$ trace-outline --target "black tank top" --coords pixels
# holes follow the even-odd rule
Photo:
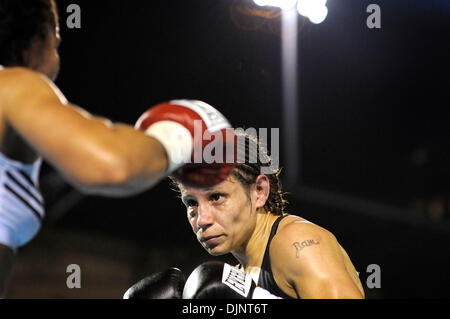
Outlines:
[[[274,223],[271,230],[270,236],[268,240],[264,256],[262,263],[258,281],[258,286],[265,289],[271,293],[282,298],[287,299],[295,299],[289,296],[280,289],[276,283],[272,273],[270,257],[270,245],[273,238],[277,232],[278,227],[280,222],[283,218],[287,217],[288,215],[284,216],[280,216]]]

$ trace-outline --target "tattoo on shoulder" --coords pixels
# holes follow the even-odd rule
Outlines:
[[[299,254],[304,248],[309,247],[315,245],[319,245],[319,242],[318,242],[314,240],[306,240],[302,242],[294,242],[293,245],[296,250],[296,258],[299,258]]]

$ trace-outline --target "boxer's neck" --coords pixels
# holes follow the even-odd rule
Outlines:
[[[246,244],[241,251],[232,253],[233,255],[245,269],[252,267],[260,267],[263,259],[268,240],[269,239],[272,226],[275,221],[279,216],[277,216],[265,211],[257,212],[256,219],[256,223],[255,228]]]

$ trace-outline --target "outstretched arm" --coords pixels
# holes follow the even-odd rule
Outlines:
[[[69,103],[53,83],[43,76],[23,68],[11,68],[1,72],[0,81],[0,115],[8,125],[12,127],[40,154],[65,176],[70,183],[84,192],[112,196],[124,196],[141,192],[156,183],[165,176],[167,165],[167,157],[164,149],[158,141],[126,124],[114,124],[105,119],[93,116],[87,112]]]

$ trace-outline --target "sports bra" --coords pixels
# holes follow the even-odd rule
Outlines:
[[[294,299],[282,291],[276,283],[273,274],[271,267],[270,254],[270,245],[273,238],[276,235],[280,221],[289,215],[285,216],[281,216],[273,223],[271,231],[270,236],[267,243],[265,252],[262,263],[260,268],[261,268],[258,280],[258,286],[265,289],[271,293],[284,299]]]

